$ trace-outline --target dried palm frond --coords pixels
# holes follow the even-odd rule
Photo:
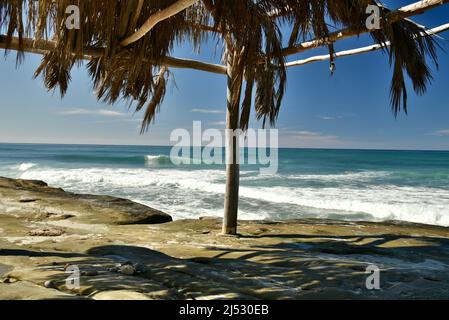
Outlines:
[[[439,47],[436,38],[426,35],[426,30],[422,27],[411,21],[407,20],[402,20],[391,24],[387,24],[381,31],[373,32],[372,37],[380,43],[390,42],[390,46],[385,48],[389,55],[389,59],[390,63],[393,67],[393,76],[391,86],[391,105],[393,113],[397,116],[402,109],[406,114],[408,110],[407,91],[404,72],[406,72],[412,82],[414,91],[420,95],[425,93],[429,84],[433,78],[431,73],[428,61],[428,57],[438,69],[437,47]]]
[[[241,86],[242,78],[246,81],[238,124],[243,129],[248,128],[252,106],[255,110],[257,119],[261,119],[264,125],[274,125],[278,116],[285,89],[287,77],[281,28],[286,24],[292,31],[287,40],[289,46],[297,45],[301,41],[314,38],[329,49],[332,73],[335,69],[333,42],[328,41],[330,25],[349,28],[357,33],[366,31],[366,7],[371,4],[378,4],[376,0],[202,0],[156,25],[140,39],[124,47],[120,44],[137,30],[151,16],[173,4],[178,0],[38,0],[0,0],[0,32],[6,34],[6,44],[11,43],[13,37],[19,37],[18,63],[23,58],[23,39],[50,40],[55,43],[54,49],[44,57],[35,75],[43,75],[45,86],[49,89],[59,88],[61,95],[65,94],[70,82],[70,72],[74,65],[87,57],[92,49],[102,54],[90,57],[87,67],[99,100],[114,103],[122,99],[135,103],[136,112],[146,107],[142,130],[152,122],[165,94],[168,71],[163,71],[163,61],[179,44],[190,43],[195,51],[199,51],[203,42],[208,39],[211,30],[216,41],[225,41],[228,49],[239,55],[239,62],[234,65],[240,76],[236,85]],[[411,79],[415,92],[423,94],[432,78],[428,58],[435,63],[437,45],[433,37],[421,37],[425,32],[425,28],[405,19],[393,23],[383,22],[382,29],[371,32],[372,39],[383,45],[388,52],[393,71],[391,90],[391,104],[395,115],[401,110],[407,111],[406,75]],[[65,22],[67,17],[66,8],[71,5],[78,5],[81,16],[81,29],[66,29]],[[385,18],[389,11],[382,6],[382,14]],[[240,95],[236,99],[240,105]]]

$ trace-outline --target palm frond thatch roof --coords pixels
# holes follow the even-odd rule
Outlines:
[[[167,61],[178,62],[169,56],[175,47],[184,43],[190,43],[195,50],[200,50],[203,42],[210,39],[223,44],[226,62],[233,54],[234,62],[235,72],[240,73],[246,81],[243,94],[239,126],[247,129],[253,105],[258,118],[267,123],[274,124],[278,116],[287,80],[285,56],[308,49],[300,43],[309,39],[316,39],[309,47],[327,45],[332,65],[335,55],[333,41],[344,36],[366,33],[366,7],[371,4],[376,5],[377,0],[215,0],[189,1],[183,0],[185,7],[180,6],[176,14],[165,16],[164,20],[153,23],[148,31],[135,36],[137,30],[148,23],[148,18],[178,4],[179,0],[10,0],[0,0],[0,35],[0,41],[8,48],[18,49],[18,63],[23,57],[23,53],[30,45],[38,52],[44,54],[41,64],[36,71],[36,76],[42,75],[46,87],[50,90],[58,88],[63,96],[70,83],[70,73],[74,65],[85,59],[89,59],[87,66],[98,99],[112,104],[122,99],[136,103],[132,106],[137,110],[145,109],[143,130],[152,122],[165,94],[167,81],[171,74],[167,66]],[[430,62],[437,64],[436,41],[433,37],[425,36],[426,30],[412,21],[403,18],[407,13],[397,14],[382,6],[383,29],[370,31],[372,39],[388,52],[393,71],[391,90],[391,102],[393,110],[396,114],[401,110],[407,111],[407,100],[406,77],[410,77],[415,91],[420,94],[424,93],[431,79]],[[80,8],[81,24],[80,29],[69,29],[64,25],[67,18],[66,7],[76,5]],[[329,24],[340,26],[349,32],[334,33],[330,31]],[[211,66],[216,72],[224,73],[227,66]],[[428,2],[428,9],[448,0]],[[36,43],[45,43],[45,50],[39,49]],[[198,64],[199,68],[207,69],[205,65]],[[285,30],[290,30],[289,35],[285,35]]]

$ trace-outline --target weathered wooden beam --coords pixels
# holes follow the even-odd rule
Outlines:
[[[21,50],[25,52],[40,54],[45,54],[56,49],[56,42],[45,40],[35,40],[27,38],[22,39],[22,43],[20,43],[19,38],[13,37],[10,43],[7,43],[7,37],[3,35],[0,35],[0,49],[5,49],[18,51]],[[162,59],[161,63],[166,66],[172,68],[180,68],[191,69],[226,75],[226,66],[216,64],[212,64],[194,60],[171,57],[167,56]],[[88,47],[84,51],[82,58],[83,59],[89,60],[95,57],[99,57],[104,56],[104,50],[100,48]]]
[[[284,49],[284,55],[287,56],[313,49],[324,45],[351,37],[370,32],[367,28],[358,32],[350,28],[346,28],[332,33],[325,39],[315,39],[290,47]],[[445,4],[449,3],[449,0],[423,0],[407,5],[387,14],[384,23],[391,24],[405,18],[417,15]]]
[[[380,50],[386,46],[392,45],[388,42],[384,46],[377,44],[355,49],[347,50],[338,52],[334,54],[335,59],[336,58],[355,55]],[[330,60],[330,53],[325,55],[321,55],[315,56],[305,59],[290,62],[285,64],[286,67],[291,67],[300,66],[308,64],[315,62],[324,61]],[[428,36],[435,35],[442,32],[449,30],[449,23],[428,30],[421,36]]]
[[[200,0],[179,0],[171,5],[165,9],[161,10],[154,14],[150,16],[144,24],[134,33],[130,36],[125,39],[121,42],[121,46],[125,47],[126,46],[137,41],[143,37],[156,26],[160,22],[169,18],[175,15],[198,2]]]

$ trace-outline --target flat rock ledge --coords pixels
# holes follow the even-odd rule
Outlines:
[[[18,211],[22,217],[41,219],[44,220],[60,220],[71,219],[75,221],[94,223],[127,225],[125,224],[152,224],[163,223],[172,221],[172,217],[167,214],[149,207],[124,199],[109,196],[89,195],[85,195],[70,193],[58,188],[49,187],[44,181],[24,180],[17,180],[0,177],[0,195],[1,199],[0,208],[9,212]]]
[[[259,221],[241,221],[239,227],[240,235],[233,237],[220,235],[221,220],[214,218],[172,221],[170,217],[158,211],[126,200],[109,197],[73,194],[49,187],[43,182],[16,180],[0,178],[0,299],[96,299],[100,300],[193,299],[199,300],[214,299],[449,299],[449,228],[391,221],[380,223],[306,219],[277,222]],[[368,267],[379,269],[379,290],[365,286],[370,275]],[[79,286],[72,278],[78,274]],[[168,222],[161,224],[148,224],[155,222]]]

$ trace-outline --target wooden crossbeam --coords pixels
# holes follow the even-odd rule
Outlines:
[[[355,49],[341,51],[334,54],[334,58],[356,55],[370,52],[380,50],[386,46],[392,45],[388,42],[383,46],[378,44],[359,48]],[[308,64],[315,62],[330,60],[330,54],[325,55],[319,55],[300,60],[290,62],[285,64],[286,67],[291,67],[300,66]],[[421,36],[428,36],[435,35],[442,32],[449,30],[449,23],[428,30]]]
[[[37,40],[26,38],[23,39],[21,44],[18,37],[13,37],[9,45],[6,41],[7,37],[3,35],[0,35],[0,49],[17,50],[15,51],[22,50],[25,52],[40,54],[44,54],[56,50],[56,42],[44,40]],[[186,68],[226,75],[226,67],[218,64],[212,64],[194,60],[177,58],[168,56],[162,59],[161,62],[165,66],[173,68]],[[84,51],[83,59],[89,60],[95,57],[99,57],[104,56],[104,50],[100,48],[87,47]]]
[[[370,32],[367,28],[359,32],[349,28],[347,28],[332,33],[325,39],[314,39],[295,46],[286,48],[283,50],[285,56],[287,56],[313,49],[324,45],[351,37]],[[389,13],[386,16],[385,22],[390,24],[398,21],[402,19],[411,17],[440,6],[449,3],[449,0],[423,0],[407,5]]]

